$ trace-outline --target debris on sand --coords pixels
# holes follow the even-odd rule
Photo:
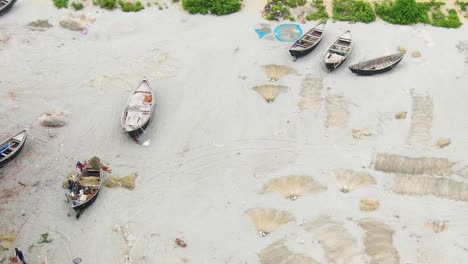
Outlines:
[[[408,49],[404,46],[400,46],[402,45],[398,46],[398,49],[397,50],[401,52],[406,52],[407,50]]]
[[[103,184],[107,187],[112,188],[120,186],[125,188],[129,190],[134,190],[135,186],[135,178],[137,177],[137,173],[132,173],[124,177],[112,176],[105,179]]]
[[[274,209],[268,208],[252,208],[245,212],[250,218],[254,224],[257,230],[260,237],[264,237],[282,225],[292,221],[294,221],[294,217],[290,213],[286,211],[279,211]]]
[[[352,134],[353,138],[357,139],[361,139],[365,137],[370,136],[371,134],[367,128],[353,128],[352,130]]]
[[[465,58],[464,62],[466,63],[464,64],[468,64],[468,41],[459,41],[456,47],[460,53],[464,54]]]
[[[399,264],[400,262],[398,251],[396,249],[393,244],[393,237],[394,231],[387,225],[379,221],[373,219],[367,218],[359,221],[359,225],[365,232],[364,239],[363,239],[365,250],[367,254],[371,259],[371,263]]]
[[[321,216],[313,221],[304,221],[303,227],[305,230],[313,234],[315,240],[319,241],[320,245],[322,246],[325,253],[325,257],[328,259],[327,263],[335,263],[358,264],[367,263],[364,252],[360,248],[357,241],[349,231],[345,228],[343,223],[333,220],[328,216]]]
[[[295,200],[299,197],[311,193],[320,192],[326,190],[326,188],[320,184],[314,181],[313,177],[303,176],[297,176],[294,175],[290,176],[282,177],[270,180],[269,182],[264,185],[263,190],[265,192],[275,192],[279,194],[283,197],[291,200]]]
[[[426,144],[430,142],[432,137],[431,134],[433,115],[433,105],[432,98],[428,96],[413,96],[412,118],[411,123],[408,135],[407,142],[410,146],[421,145]]]
[[[278,85],[273,85],[267,84],[265,85],[260,85],[253,88],[256,92],[260,94],[266,101],[266,102],[271,103],[275,100],[278,95],[287,89],[287,87],[286,86]]]
[[[468,184],[442,177],[437,177],[421,175],[399,175],[395,178],[395,182],[392,191],[399,194],[424,196],[425,195],[432,195],[438,197],[454,200],[468,202]]]
[[[290,250],[285,244],[285,239],[283,238],[274,243],[271,244],[265,248],[258,254],[260,259],[260,264],[289,264],[287,263],[296,264],[316,264],[320,263],[304,254],[302,253],[296,253]]]
[[[74,31],[81,31],[86,30],[91,23],[96,19],[91,19],[86,17],[85,15],[77,16],[72,13],[67,16],[60,21],[59,24],[61,27]]]
[[[47,21],[49,20],[37,20],[29,23],[27,25],[33,29],[31,30],[36,30],[43,31],[49,28],[53,27],[54,26]]]
[[[127,264],[131,264],[131,255],[132,251],[136,244],[136,239],[134,235],[128,232],[128,227],[119,225],[114,225],[113,230],[121,235],[123,239],[125,244],[124,257],[124,263]]]
[[[325,104],[325,110],[326,114],[325,127],[346,127],[349,117],[348,106],[349,108],[349,102],[347,98],[343,96],[339,95],[331,95],[326,97]]]
[[[447,138],[441,138],[437,140],[436,145],[437,146],[440,148],[443,148],[451,144],[451,139]]]
[[[439,233],[447,230],[448,228],[448,221],[442,221],[444,222],[438,221],[430,221],[426,222],[425,226],[430,229],[436,233]]]
[[[336,178],[335,182],[340,191],[344,193],[363,187],[374,184],[376,184],[375,178],[367,173],[363,172],[358,172],[344,169],[340,169],[335,171]]]
[[[311,75],[307,75],[303,80],[301,86],[301,90],[300,94],[302,98],[298,105],[300,110],[302,111],[310,109],[314,110],[318,110],[320,108],[321,100],[321,91],[323,87],[322,78],[318,77],[315,77]]]
[[[380,205],[379,201],[371,199],[362,199],[360,202],[360,210],[363,211],[370,212],[368,211],[373,211],[377,210],[380,206]]]
[[[377,153],[374,164],[374,169],[380,171],[388,173],[395,173],[415,175],[427,174],[428,175],[438,175],[440,176],[447,175],[450,169],[454,164],[446,158],[426,157],[410,157],[392,154],[384,153]]]
[[[65,112],[61,111],[51,111],[43,114],[39,117],[39,121],[42,126],[47,127],[61,127],[65,125],[66,123],[66,119],[67,115]]]
[[[421,53],[418,51],[413,51],[412,53],[412,57],[417,58],[421,57]]]
[[[261,67],[267,76],[269,80],[273,82],[277,81],[283,77],[290,74],[297,74],[296,70],[290,67],[283,65],[270,64],[268,65],[262,65]]]
[[[185,248],[187,245],[184,240],[180,239],[181,238],[176,238],[175,243],[180,247]]]
[[[16,235],[11,233],[2,233],[4,234],[0,234],[0,251],[4,249],[6,250],[11,248],[13,245],[16,239]]]
[[[395,114],[395,119],[405,119],[407,115],[407,112],[399,112]]]

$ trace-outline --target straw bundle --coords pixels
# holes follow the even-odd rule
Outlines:
[[[448,174],[449,170],[454,165],[446,158],[424,157],[416,157],[416,158],[392,154],[384,153],[378,153],[375,158],[374,169],[380,171],[391,173],[396,173],[418,175],[422,174],[435,175],[444,175]]]
[[[393,245],[393,235],[394,231],[390,227],[385,224],[373,219],[364,219],[359,222],[359,226],[365,230],[364,242],[365,250],[371,259],[371,264],[399,264],[399,255],[397,251]]]
[[[380,206],[380,205],[379,201],[370,199],[362,199],[360,202],[360,210],[368,212],[377,210]]]
[[[431,97],[414,96],[413,98],[412,119],[407,140],[408,145],[417,145],[426,144],[431,141],[431,134],[433,114],[433,105]]]
[[[364,172],[357,172],[350,170],[341,169],[335,171],[336,179],[336,184],[340,191],[345,193],[365,186],[371,185],[376,183],[375,179],[370,175]]]
[[[318,262],[304,254],[299,253],[295,253],[289,250],[285,244],[285,239],[282,239],[274,243],[273,243],[262,250],[259,255],[260,261],[261,264],[318,264]]]
[[[450,179],[444,178],[421,175],[416,176],[414,175],[400,175],[395,178],[395,182],[392,190],[396,193],[410,195],[433,195],[437,197],[445,198],[455,200],[468,202],[468,184],[463,182],[455,181]]]
[[[288,212],[284,211],[279,211],[274,209],[266,208],[254,208],[248,210],[245,212],[250,218],[254,224],[260,236],[263,237],[270,233],[282,225],[295,220]]]
[[[301,86],[301,90],[300,94],[302,98],[298,105],[301,111],[312,109],[313,110],[318,110],[320,107],[321,101],[322,79],[318,77],[314,77],[311,75],[307,75],[303,80]]]
[[[305,222],[303,226],[305,230],[311,232],[316,240],[320,243],[324,250],[328,263],[345,264],[359,264],[366,263],[365,255],[364,254],[359,247],[356,239],[343,227],[343,223],[331,220],[328,216],[320,216],[317,220]]]
[[[331,95],[326,97],[325,104],[326,117],[325,124],[326,127],[346,127],[349,117],[348,107],[349,105],[348,99],[343,96],[335,95]]]
[[[297,74],[296,70],[290,67],[283,65],[270,64],[268,65],[262,65],[261,67],[267,76],[270,81],[276,81],[287,75],[292,74]]]
[[[264,85],[260,85],[252,88],[263,97],[268,103],[272,103],[276,98],[279,94],[286,90],[287,88],[286,86],[278,85],[273,85],[268,84]]]
[[[323,186],[314,181],[312,177],[302,176],[288,176],[270,180],[269,182],[264,185],[263,190],[265,192],[275,192],[288,199],[295,200],[300,196],[310,193],[319,192],[327,189]]]

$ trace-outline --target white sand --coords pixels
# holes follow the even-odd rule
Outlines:
[[[246,11],[224,17],[188,15],[175,6],[161,12],[154,7],[135,14],[86,9],[82,13],[96,19],[86,35],[58,27],[59,19],[70,11],[54,9],[50,0],[18,1],[10,13],[1,18],[0,31],[0,122],[0,135],[4,137],[26,127],[30,129],[30,136],[22,154],[0,171],[0,233],[12,232],[17,234],[16,246],[23,249],[28,263],[40,263],[40,257],[47,256],[50,264],[64,264],[79,256],[86,263],[124,263],[125,245],[121,235],[112,230],[114,225],[123,225],[136,240],[131,256],[131,263],[181,263],[180,257],[191,263],[259,263],[257,252],[286,235],[290,250],[302,252],[325,264],[325,253],[313,236],[300,226],[303,220],[313,220],[327,214],[340,223],[355,237],[360,248],[364,251],[363,232],[356,221],[368,217],[375,218],[395,231],[393,239],[401,263],[464,264],[468,256],[468,203],[432,197],[400,196],[391,192],[394,175],[372,171],[369,166],[376,153],[386,152],[404,155],[445,157],[466,165],[467,130],[468,66],[456,47],[458,41],[468,41],[468,28],[444,29],[421,25],[399,26],[379,22],[371,24],[328,23],[323,43],[311,54],[294,62],[288,52],[289,44],[276,41],[259,40],[253,29],[263,20],[257,14]],[[135,191],[104,188],[96,202],[77,220],[66,202],[61,184],[67,173],[74,170],[75,162],[97,155],[111,166],[115,176],[138,172]],[[152,141],[149,147],[139,146],[120,130],[119,117],[130,90],[146,75],[153,86],[157,104],[153,118],[145,136]],[[302,80],[308,75],[321,76],[323,80],[322,98],[337,95],[349,99],[349,117],[346,127],[325,127],[326,115],[323,99],[320,108],[301,111],[299,107]],[[430,144],[407,148],[405,141],[411,124],[412,95],[431,96],[433,103],[432,138],[449,137],[453,143],[443,150]],[[296,201],[286,200],[273,193],[259,194],[263,184],[273,177],[292,175],[309,175],[329,190],[301,197]],[[400,65],[390,73],[372,77],[358,77],[346,68],[349,64],[394,52],[399,44],[407,47],[409,52]],[[283,226],[261,239],[244,210],[255,207],[270,207],[291,212],[297,221]],[[295,68],[300,74],[285,77],[275,83],[291,87],[268,105],[251,87],[268,82],[259,65],[282,64]],[[333,73],[327,73],[322,61],[325,50],[345,29],[351,29],[356,42],[348,62]],[[335,185],[333,172],[336,168],[366,171],[376,178],[377,184],[342,194]],[[66,126],[49,130],[40,126],[37,119],[42,113],[57,108],[70,112]],[[359,211],[359,201],[364,198],[377,199],[381,205],[377,211],[368,213]],[[25,24],[38,19],[48,19],[54,27],[43,32],[30,30]],[[429,221],[448,221],[448,230],[436,234],[424,225]],[[367,127],[372,135],[360,140],[352,139],[352,127]],[[46,231],[54,242],[27,251]],[[406,120],[394,120],[394,114],[401,111],[409,111]],[[174,242],[177,237],[183,239],[189,246],[180,249]],[[422,52],[421,59],[408,56],[415,50]],[[454,179],[467,182],[468,178],[452,175]],[[13,190],[12,198],[3,196]]]

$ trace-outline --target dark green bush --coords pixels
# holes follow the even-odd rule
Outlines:
[[[140,1],[132,2],[128,2],[120,0],[119,3],[120,6],[122,11],[125,12],[137,12],[143,9],[144,9],[144,7],[141,3]]]
[[[468,2],[463,2],[457,1],[456,4],[459,5],[462,11],[466,11],[467,10]]]
[[[117,7],[116,2],[116,0],[94,0],[93,3],[93,4],[109,10],[112,10],[116,8]]]
[[[329,18],[329,16],[323,3],[323,0],[313,0],[311,6],[315,8],[316,10],[310,14],[309,13],[306,17],[307,20],[325,20]]]
[[[68,8],[68,0],[53,0],[54,4],[57,8]]]
[[[75,10],[80,10],[84,8],[83,4],[81,3],[76,2],[72,2],[71,5]]]
[[[433,3],[429,2],[430,3],[418,3],[414,0],[396,0],[395,2],[387,1],[380,4],[378,3],[375,4],[376,9],[376,13],[384,20],[390,23],[395,24],[404,24],[425,23],[429,23],[428,11]]]
[[[448,12],[448,16],[444,15],[439,8],[438,10],[433,11],[432,16],[432,22],[431,24],[435,26],[449,28],[457,28],[461,26],[462,24],[459,19],[457,13],[455,9],[449,9]]]
[[[362,0],[333,0],[333,19],[343,21],[348,21],[369,23],[375,20],[376,16],[375,15],[371,5],[369,3]]]
[[[224,15],[230,14],[239,11],[241,8],[241,4],[240,0],[183,0],[182,5],[185,10],[192,14],[196,14],[198,13],[203,14]]]

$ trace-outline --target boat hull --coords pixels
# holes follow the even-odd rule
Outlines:
[[[146,129],[150,122],[151,118],[141,127],[131,131],[127,131],[127,132],[130,136],[134,138],[139,136],[144,133],[145,128]]]
[[[21,147],[13,154],[7,158],[0,162],[0,168],[4,167],[6,165],[16,157],[22,150],[24,146],[24,144],[26,140],[25,140]]]
[[[4,15],[5,14],[12,8],[16,1],[17,0],[12,0],[10,3],[3,7],[0,11],[0,16]]]
[[[325,63],[325,64],[328,70],[329,69],[331,71],[335,70],[336,69],[340,66],[346,61],[347,57],[345,58],[341,61],[338,63]]]
[[[319,44],[322,41],[320,40],[314,46],[307,48],[309,49],[298,50],[290,49],[289,51],[291,56],[296,58],[296,59],[307,55],[313,51]]]
[[[389,71],[399,64],[401,62],[402,58],[401,59],[397,61],[393,64],[385,68],[384,68],[377,70],[372,70],[356,69],[350,68],[351,71],[359,75],[367,76],[379,74],[384,73]]]
[[[84,210],[88,207],[92,205],[96,200],[99,194],[100,190],[100,188],[93,197],[88,201],[80,205],[73,207],[73,208],[77,213],[76,218],[78,219],[81,215]]]

